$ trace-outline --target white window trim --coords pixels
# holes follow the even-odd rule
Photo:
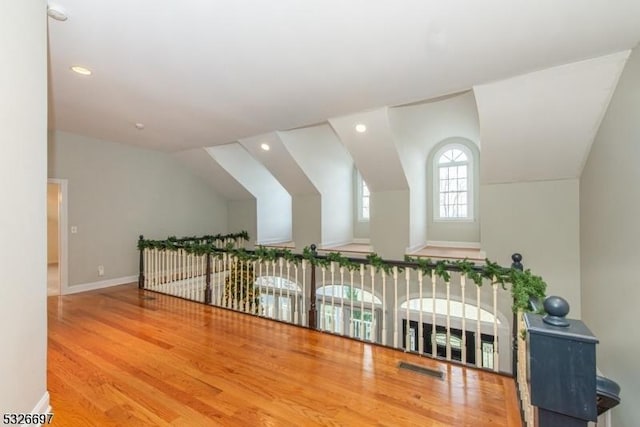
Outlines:
[[[474,170],[475,158],[473,153],[466,145],[458,143],[451,143],[443,146],[436,151],[431,161],[431,166],[433,170],[432,176],[433,186],[432,184],[433,194],[433,218],[434,222],[474,222],[475,218],[475,208],[474,204],[475,194],[475,179]],[[468,213],[467,217],[457,218],[440,217],[440,198],[439,159],[442,154],[451,149],[458,149],[462,151],[466,154],[468,159],[467,182],[467,189]]]
[[[371,213],[371,191],[369,188],[369,218],[364,218],[362,214],[362,207],[363,207],[362,203],[363,199],[362,188],[363,178],[359,171],[356,170],[356,200],[357,218],[358,222],[366,223],[370,221]]]

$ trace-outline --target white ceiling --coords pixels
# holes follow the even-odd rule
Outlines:
[[[480,129],[482,144],[481,167],[481,183],[497,183],[574,178],[579,177],[600,124],[630,52],[626,51],[614,54],[547,69],[484,85],[480,85],[474,88],[480,121]]]
[[[56,0],[68,16],[67,22],[49,21],[51,112],[52,128],[120,142],[169,151],[221,144],[278,130],[299,127],[358,112],[427,99],[526,73],[631,48],[640,41],[640,0],[463,0],[457,1],[425,0],[288,0],[180,1],[158,0]],[[72,65],[83,65],[94,71],[91,77],[77,76],[68,69]],[[133,125],[138,121],[146,125],[141,132]]]

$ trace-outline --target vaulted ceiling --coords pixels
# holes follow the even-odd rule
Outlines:
[[[501,152],[516,135],[525,147],[562,142],[581,149],[577,162],[580,168],[596,129],[580,130],[598,125],[602,113],[625,60],[627,51],[640,42],[640,1],[636,0],[516,0],[459,1],[415,0],[305,0],[170,1],[166,0],[106,1],[52,0],[49,5],[63,10],[69,18],[63,22],[49,19],[50,75],[50,128],[171,152],[186,152],[180,157],[207,169],[193,149],[243,141],[245,145],[256,136],[342,119],[363,112],[418,102],[471,89],[475,90],[482,135],[481,149],[497,153],[491,168],[500,168]],[[556,119],[570,122],[559,137],[551,131],[536,134],[542,125],[523,118],[544,108],[546,102],[569,107],[578,105],[573,97],[591,84],[598,94],[577,101],[593,103],[588,107],[577,106],[575,114],[588,113],[590,120],[571,120],[571,113]],[[579,83],[563,70],[535,76],[542,70],[622,52],[592,72],[578,65]],[[484,179],[489,182],[510,181],[509,170],[500,170]],[[92,70],[92,76],[81,76],[69,71],[72,65],[81,65]],[[541,93],[545,96],[533,105],[522,106],[521,98]],[[579,143],[563,137],[575,130],[571,126],[579,127]],[[504,129],[499,123],[501,117],[513,125]],[[545,118],[544,126],[554,126],[554,117]],[[535,74],[519,82],[515,77]],[[135,123],[145,124],[143,131],[136,128]]]

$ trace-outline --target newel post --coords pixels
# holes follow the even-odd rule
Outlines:
[[[139,246],[139,270],[138,285],[139,289],[144,289],[144,283],[145,279],[144,274],[144,249],[141,244],[144,239],[143,235],[139,235],[138,248]]]
[[[317,325],[316,295],[316,269],[315,262],[312,262],[310,267],[311,267],[310,294],[310,305],[308,321],[309,328],[316,329]],[[318,247],[312,243],[310,247],[314,260],[317,255],[316,248]]]
[[[517,377],[518,355],[518,312],[513,312],[512,335],[512,374]],[[511,257],[512,261],[511,268],[516,270],[523,271],[522,256],[520,253],[514,253]]]
[[[563,298],[552,296],[545,299],[543,305],[546,315],[527,313],[523,316],[528,330],[531,402],[537,409],[539,427],[587,427],[589,421],[595,422],[597,417],[596,346],[598,341],[582,321],[565,318],[569,312],[569,304]]]
[[[212,302],[211,276],[211,268],[212,270],[211,261],[211,254],[207,252],[206,257],[206,269],[205,284],[206,282],[204,299],[205,304],[211,304]]]

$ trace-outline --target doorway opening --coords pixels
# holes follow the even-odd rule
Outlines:
[[[52,296],[64,294],[67,286],[66,262],[67,258],[66,220],[67,209],[66,211],[66,180],[49,179],[47,185],[47,295]]]

